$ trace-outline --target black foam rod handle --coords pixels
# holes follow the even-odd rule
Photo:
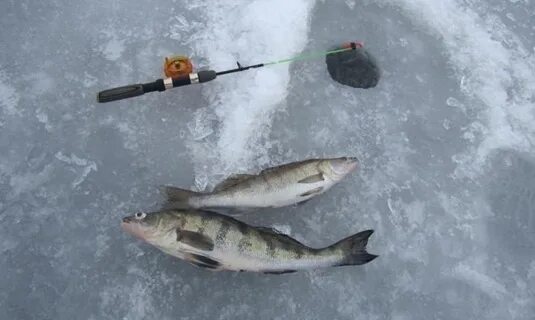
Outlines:
[[[210,81],[216,78],[217,77],[217,73],[215,71],[211,70],[201,70],[203,71],[199,71],[198,74],[199,83],[202,83]]]
[[[99,92],[97,96],[97,101],[100,103],[115,101],[133,97],[139,96],[144,94],[143,84],[133,84],[135,85],[130,85],[109,89]]]

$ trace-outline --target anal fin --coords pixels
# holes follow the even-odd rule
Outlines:
[[[201,255],[190,253],[185,255],[185,260],[198,267],[210,269],[215,270],[220,268],[221,264],[218,262],[210,258]]]
[[[284,274],[297,272],[297,270],[282,270],[280,271],[266,271],[262,273],[267,274],[279,275]]]

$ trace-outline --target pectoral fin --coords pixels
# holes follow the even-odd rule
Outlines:
[[[308,196],[320,194],[323,190],[323,187],[320,187],[313,189],[304,193],[299,196],[303,197],[307,197]]]
[[[177,228],[176,231],[177,238],[177,242],[181,242],[200,250],[207,251],[212,251],[214,247],[214,243],[211,238],[196,232],[181,230]]]
[[[313,183],[321,182],[325,180],[322,172],[317,174],[313,175],[298,181],[298,183],[302,183],[306,184]]]

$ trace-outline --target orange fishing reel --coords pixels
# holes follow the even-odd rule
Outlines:
[[[188,57],[184,56],[180,56],[176,56],[166,57],[165,59],[163,68],[165,76],[172,78],[182,76],[186,76],[193,73],[193,65],[191,61]]]

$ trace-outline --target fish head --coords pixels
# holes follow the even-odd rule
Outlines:
[[[153,245],[160,246],[169,240],[169,238],[173,239],[175,230],[181,223],[181,217],[179,213],[175,214],[164,212],[158,212],[150,213],[138,212],[133,215],[123,218],[121,225],[124,230],[132,235]]]
[[[323,162],[321,166],[323,170],[322,171],[329,177],[333,180],[336,181],[340,180],[350,173],[354,171],[358,168],[359,163],[357,157],[342,157],[340,158],[328,159]]]

